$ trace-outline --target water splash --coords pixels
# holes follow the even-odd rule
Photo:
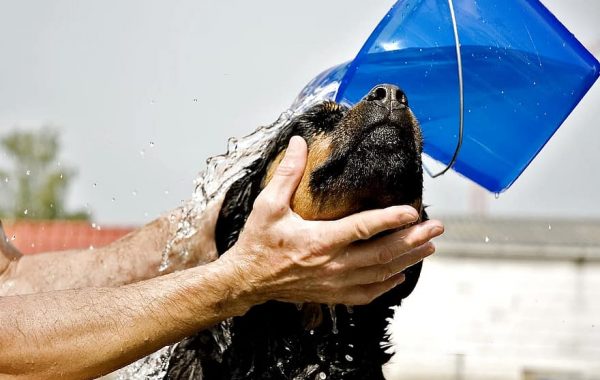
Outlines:
[[[132,380],[163,379],[166,374],[168,368],[169,360],[173,351],[174,351],[175,345],[171,346],[167,346],[144,358],[116,372],[116,380]]]
[[[206,162],[206,168],[202,170],[194,181],[195,188],[191,198],[180,207],[169,219],[174,234],[167,242],[163,250],[159,269],[159,273],[171,269],[176,270],[175,262],[185,262],[187,254],[191,249],[190,243],[191,239],[198,231],[196,226],[201,219],[204,211],[214,202],[218,200],[220,195],[224,194],[235,181],[247,174],[251,164],[261,157],[264,150],[268,145],[278,134],[281,129],[288,125],[295,115],[301,113],[314,104],[334,97],[338,86],[330,84],[314,91],[312,95],[296,99],[290,110],[283,112],[273,124],[259,128],[254,132],[240,139],[230,138],[228,142],[227,153],[209,158]],[[132,379],[137,380],[160,380],[164,378],[170,358],[178,343],[159,350],[118,371],[118,380]],[[222,350],[231,342],[229,326],[227,320],[211,331],[216,340],[223,343]],[[300,378],[304,379],[318,370],[318,364],[313,367],[307,368]],[[337,333],[337,327],[334,322],[334,333]]]
[[[329,310],[332,323],[332,333],[334,334],[338,334],[337,321],[337,316],[335,308],[335,305],[328,305]]]
[[[232,319],[228,319],[218,324],[209,330],[213,336],[213,337],[219,348],[219,353],[221,356],[232,343],[231,329],[232,325]]]
[[[231,137],[228,142],[228,149],[226,154],[208,158],[205,170],[201,172],[194,182],[195,188],[191,199],[184,204],[179,211],[177,217],[170,222],[175,224],[175,234],[167,243],[163,251],[159,271],[171,270],[172,258],[176,255],[182,256],[177,251],[190,250],[186,243],[198,232],[196,226],[200,220],[203,213],[211,203],[217,199],[237,180],[247,174],[249,166],[258,159],[271,140],[276,137],[280,129],[288,123],[293,114],[289,111],[282,114],[275,123],[267,127],[262,127],[253,133],[239,140]],[[180,249],[175,249],[176,246],[184,246]]]
[[[161,273],[170,267],[174,247],[193,237],[197,232],[195,225],[210,203],[218,198],[237,180],[247,174],[250,166],[261,157],[263,152],[268,145],[278,134],[281,129],[287,125],[295,115],[301,113],[312,105],[327,99],[331,99],[335,94],[335,89],[331,84],[315,90],[312,95],[297,99],[289,110],[283,112],[273,124],[259,128],[254,132],[238,140],[232,136],[228,141],[226,154],[211,157],[206,162],[206,167],[194,181],[195,189],[190,200],[182,206],[179,219],[176,223],[176,231],[174,235],[167,243],[163,251],[160,269]]]

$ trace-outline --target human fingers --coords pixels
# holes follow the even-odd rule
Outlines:
[[[393,206],[383,209],[370,210],[357,213],[335,221],[327,221],[319,222],[318,230],[323,241],[328,241],[332,247],[346,245],[358,240],[366,240],[383,231],[398,228],[414,222],[418,219],[418,214],[416,210],[409,206]]]
[[[337,285],[343,287],[370,284],[379,282],[383,282],[403,271],[407,268],[417,263],[435,252],[435,247],[433,243],[429,242],[412,249],[394,260],[386,264],[374,265],[367,267],[359,268],[355,270],[349,271],[340,279]]]
[[[307,146],[305,140],[298,136],[293,136],[290,141],[286,150],[284,156],[274,173],[273,176],[267,185],[257,198],[257,202],[266,202],[272,207],[281,209],[289,207],[290,201],[302,177],[306,165],[307,157]]]
[[[399,273],[384,281],[366,285],[359,285],[347,288],[342,291],[339,297],[336,296],[338,300],[337,302],[348,305],[364,305],[370,303],[375,299],[385,293],[391,290],[405,281],[405,276],[403,273]]]
[[[410,227],[379,238],[372,241],[356,243],[349,247],[345,256],[339,258],[342,262],[343,266],[350,268],[366,267],[388,263],[400,257],[415,248],[421,246],[444,232],[444,228],[440,221],[434,220],[430,220]]]

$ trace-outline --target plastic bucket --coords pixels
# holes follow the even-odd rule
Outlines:
[[[459,127],[459,87],[456,36],[459,40],[462,68],[464,101],[462,107],[464,113],[463,138],[453,169],[493,192],[500,192],[508,188],[524,170],[587,92],[599,75],[599,63],[538,0],[454,0],[455,24],[452,19],[449,2],[445,0],[407,0],[397,2],[379,24],[353,61],[332,68],[319,75],[300,93],[299,100],[304,99],[325,88],[330,90],[326,97],[351,105],[357,102],[377,83],[390,83],[399,86],[407,94],[411,108],[422,124],[425,154],[447,165],[456,151]],[[457,25],[457,37],[452,26]]]

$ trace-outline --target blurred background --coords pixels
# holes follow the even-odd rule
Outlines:
[[[331,0],[327,1],[176,1],[0,1],[0,213],[12,242],[26,252],[100,246],[157,217],[190,197],[195,177],[208,157],[225,152],[227,137],[247,135],[259,126],[270,124],[288,107],[305,84],[324,69],[352,58],[394,1]],[[600,379],[600,172],[597,167],[600,162],[600,85],[596,84],[529,167],[508,191],[496,197],[453,172],[435,180],[426,179],[425,198],[431,215],[446,222],[447,235],[439,241],[437,257],[428,260],[419,285],[398,314],[392,327],[397,354],[386,369],[390,379],[520,379],[527,380]],[[542,1],[596,57],[600,56],[600,1]]]

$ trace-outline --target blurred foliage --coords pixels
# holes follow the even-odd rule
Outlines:
[[[65,206],[65,198],[68,186],[77,173],[73,168],[66,167],[57,160],[60,152],[60,144],[58,131],[47,127],[34,131],[14,130],[0,139],[1,158],[0,163],[0,217],[7,218],[32,219],[89,219],[90,215],[84,211],[68,212]]]

